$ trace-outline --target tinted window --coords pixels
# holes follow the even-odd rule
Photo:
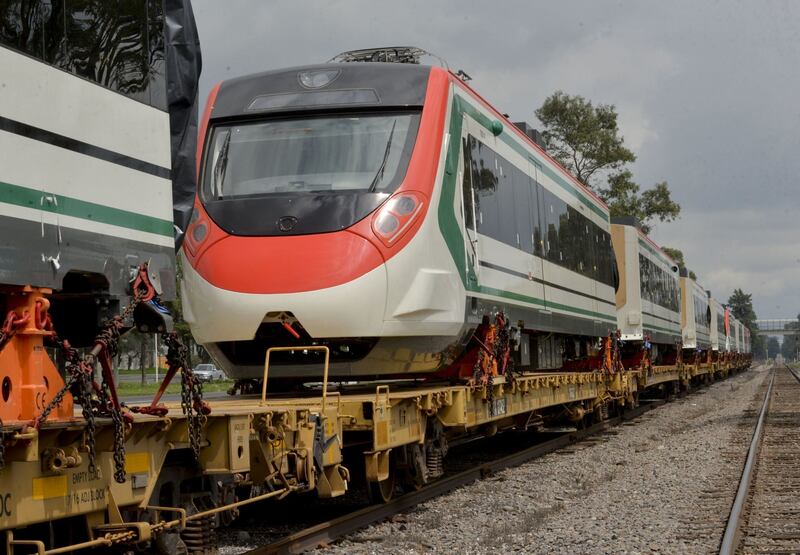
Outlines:
[[[498,181],[497,194],[499,217],[499,236],[497,239],[506,244],[519,248],[519,244],[517,239],[517,235],[515,199],[513,177],[513,166],[508,162],[499,156],[495,156]]]
[[[566,262],[565,250],[566,244],[562,245],[561,230],[562,222],[567,218],[567,206],[565,202],[549,191],[543,189],[545,202],[545,214],[546,232],[545,236],[546,246],[546,258],[554,263],[566,266]]]
[[[644,255],[639,254],[641,290],[642,298],[657,305],[668,309],[674,312],[679,312],[680,308],[679,288],[676,277]]]
[[[471,168],[464,180],[465,207],[469,204],[466,188],[470,182],[474,186],[477,208],[478,232],[529,253],[533,253],[563,267],[611,286],[615,286],[615,261],[610,234],[552,192],[541,186],[527,173],[509,162],[472,136],[465,140],[465,168]],[[530,171],[534,172],[535,162],[531,162]],[[465,208],[465,216],[470,222],[470,217]]]
[[[216,126],[210,142],[211,146],[203,178],[203,190],[206,200],[293,193],[331,193],[350,191],[388,193],[394,191],[404,177],[416,136],[419,114],[344,114],[326,117],[286,119]]]
[[[706,299],[694,295],[693,297],[695,313],[694,318],[696,325],[707,329],[709,325],[709,317],[708,304]]]
[[[533,253],[533,234],[532,209],[535,208],[535,190],[529,176],[514,166],[509,166],[509,171],[512,175],[513,191],[513,198],[515,215],[517,247],[528,253]]]
[[[498,189],[500,182],[495,153],[482,143],[470,137],[470,143],[472,152],[473,170],[472,181],[475,192],[476,208],[478,219],[478,231],[487,236],[500,240],[501,235],[499,206],[498,201]]]
[[[472,177],[474,162],[472,158],[472,152],[469,141],[466,137],[463,142],[463,154],[464,160],[462,189],[463,201],[465,224],[468,229],[475,229],[475,223],[474,208],[472,192]]]
[[[163,6],[161,0],[7,0],[0,2],[0,43],[128,96],[162,109],[166,109],[166,94],[163,28]]]

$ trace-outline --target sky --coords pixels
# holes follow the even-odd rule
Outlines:
[[[201,93],[203,99],[217,81],[260,71],[323,62],[343,51],[373,46],[414,45],[439,55],[454,70],[463,69],[474,79],[469,83],[512,121],[525,120],[536,125],[535,111],[554,90],[581,95],[596,103],[616,105],[624,141],[638,156],[631,170],[643,188],[665,180],[682,209],[679,221],[658,224],[650,236],[660,244],[681,249],[701,284],[724,303],[735,287],[752,294],[759,318],[793,317],[800,312],[800,2],[790,0],[724,1],[577,0],[477,2],[462,0],[384,2],[379,0],[193,0],[204,59]]]

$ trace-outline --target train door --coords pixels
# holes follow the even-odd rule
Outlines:
[[[496,140],[493,134],[469,117],[465,116],[462,136],[464,156],[464,163],[462,169],[469,168],[469,172],[464,171],[463,182],[463,202],[465,209],[465,239],[467,254],[468,276],[470,271],[474,273],[473,287],[483,282],[481,268],[482,263],[487,264],[487,241],[483,238],[499,239],[501,218],[498,192],[502,176],[496,153]]]
[[[528,165],[530,180],[530,194],[531,198],[530,209],[532,228],[532,275],[543,282],[544,277],[543,260],[545,256],[546,241],[544,234],[546,227],[544,223],[545,212],[544,211],[543,192],[542,188],[539,184],[542,168],[539,162],[528,156]],[[547,304],[546,289],[542,283],[541,293],[545,309]]]
[[[469,135],[465,133],[462,139],[462,162],[459,173],[458,180],[462,185],[462,214],[465,230],[464,236],[465,246],[465,272],[468,290],[471,286],[477,286],[479,273],[478,250],[477,216],[478,214],[476,192],[473,186],[474,162],[472,158],[472,147]]]

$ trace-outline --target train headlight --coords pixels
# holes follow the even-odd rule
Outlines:
[[[184,245],[188,251],[190,255],[194,256],[201,243],[203,243],[207,238],[209,234],[209,228],[207,222],[193,216],[192,221],[188,227],[187,240],[184,241]]]
[[[206,239],[208,232],[208,228],[205,222],[200,222],[193,227],[192,232],[192,238],[196,243],[200,243]]]
[[[374,232],[386,246],[392,246],[407,230],[420,212],[423,205],[423,200],[420,194],[412,192],[401,192],[390,198],[376,213],[372,222],[372,228]]]

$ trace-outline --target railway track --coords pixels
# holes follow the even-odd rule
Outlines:
[[[270,544],[249,551],[246,555],[262,555],[300,553],[322,545],[326,545],[371,524],[408,510],[428,500],[510,467],[518,466],[528,461],[565,448],[578,442],[599,434],[621,423],[636,419],[654,408],[663,404],[664,400],[655,400],[644,404],[621,415],[581,430],[562,434],[555,438],[492,461],[482,463],[453,475],[441,479],[417,491],[407,493],[386,504],[372,505],[296,532]]]
[[[800,443],[800,373],[786,366],[774,370],[757,420],[739,485],[720,547],[720,554],[767,554],[782,555],[800,553]]]

